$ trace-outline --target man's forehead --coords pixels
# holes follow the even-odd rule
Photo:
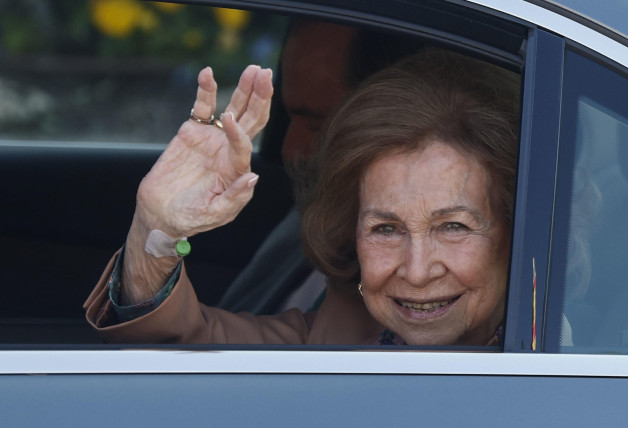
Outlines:
[[[313,44],[319,43],[326,44],[326,40],[335,40],[341,44],[344,40],[349,40],[356,35],[358,31],[355,27],[320,21],[306,20],[298,20],[290,27],[286,41],[288,43],[297,40],[302,42],[307,41]]]
[[[326,115],[329,109],[337,104],[348,94],[350,87],[346,80],[348,64],[349,47],[357,32],[354,28],[325,23],[309,23],[304,27],[291,33],[286,42],[282,58],[282,90],[287,108],[314,110],[318,113]]]
[[[304,69],[315,67],[338,76],[344,78],[348,63],[349,48],[357,33],[356,28],[333,24],[318,22],[309,22],[302,27],[291,31],[286,40],[282,57],[282,64],[284,71],[288,72],[294,69]]]

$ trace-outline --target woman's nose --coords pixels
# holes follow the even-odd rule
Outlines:
[[[446,270],[444,263],[440,260],[434,247],[427,236],[419,238],[411,238],[403,250],[403,254],[401,262],[397,270],[397,274],[407,282],[414,286],[421,287],[426,286],[433,279],[442,276]]]

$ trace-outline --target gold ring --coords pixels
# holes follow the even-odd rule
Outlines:
[[[198,117],[194,114],[194,110],[192,107],[190,114],[190,119],[194,120],[196,122],[205,125],[213,125],[217,122],[215,119],[215,115],[214,117],[213,113],[209,119],[202,119]],[[222,125],[218,127],[222,128]]]
[[[224,126],[220,119],[218,119],[214,121],[214,125],[220,129],[222,130]]]

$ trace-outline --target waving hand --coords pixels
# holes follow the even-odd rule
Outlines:
[[[160,229],[172,236],[191,236],[225,224],[233,219],[251,198],[257,177],[250,169],[252,147],[251,140],[263,127],[268,119],[272,86],[270,69],[263,70],[256,66],[249,66],[245,70],[225,112],[216,123],[222,127],[199,123],[191,119],[184,123],[165,151],[139,186],[137,198],[137,209],[150,229]],[[199,86],[193,112],[194,117],[207,120],[215,113],[217,87],[210,68],[205,68],[199,75]]]
[[[219,119],[215,118],[217,84],[209,67],[201,71],[198,78],[199,86],[190,119],[183,123],[177,134],[140,184],[137,194],[136,210],[127,239],[124,261],[122,299],[124,304],[135,304],[151,298],[155,295],[178,262],[177,257],[155,257],[144,250],[150,231],[158,230],[174,238],[187,237],[216,228],[233,220],[251,198],[258,176],[251,171],[252,138],[264,127],[268,119],[272,92],[272,75],[271,70],[249,65],[243,72],[229,104]]]

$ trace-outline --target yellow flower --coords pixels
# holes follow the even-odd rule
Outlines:
[[[111,37],[120,38],[126,37],[132,33],[138,23],[142,10],[142,5],[136,0],[92,0],[90,4],[90,12],[92,21],[98,30]]]
[[[217,41],[218,46],[225,51],[233,51],[239,48],[241,44],[241,37],[236,31],[225,28],[218,34]]]
[[[156,14],[151,10],[147,9],[143,9],[140,13],[138,17],[138,25],[145,31],[149,31],[154,29],[158,24],[158,18]]]
[[[163,12],[168,13],[175,13],[185,6],[183,4],[173,3],[161,2],[157,2],[156,1],[155,6]]]
[[[229,30],[238,31],[244,28],[249,23],[251,16],[250,12],[241,10],[234,9],[218,8],[214,8],[213,12],[216,19],[221,26]]]

